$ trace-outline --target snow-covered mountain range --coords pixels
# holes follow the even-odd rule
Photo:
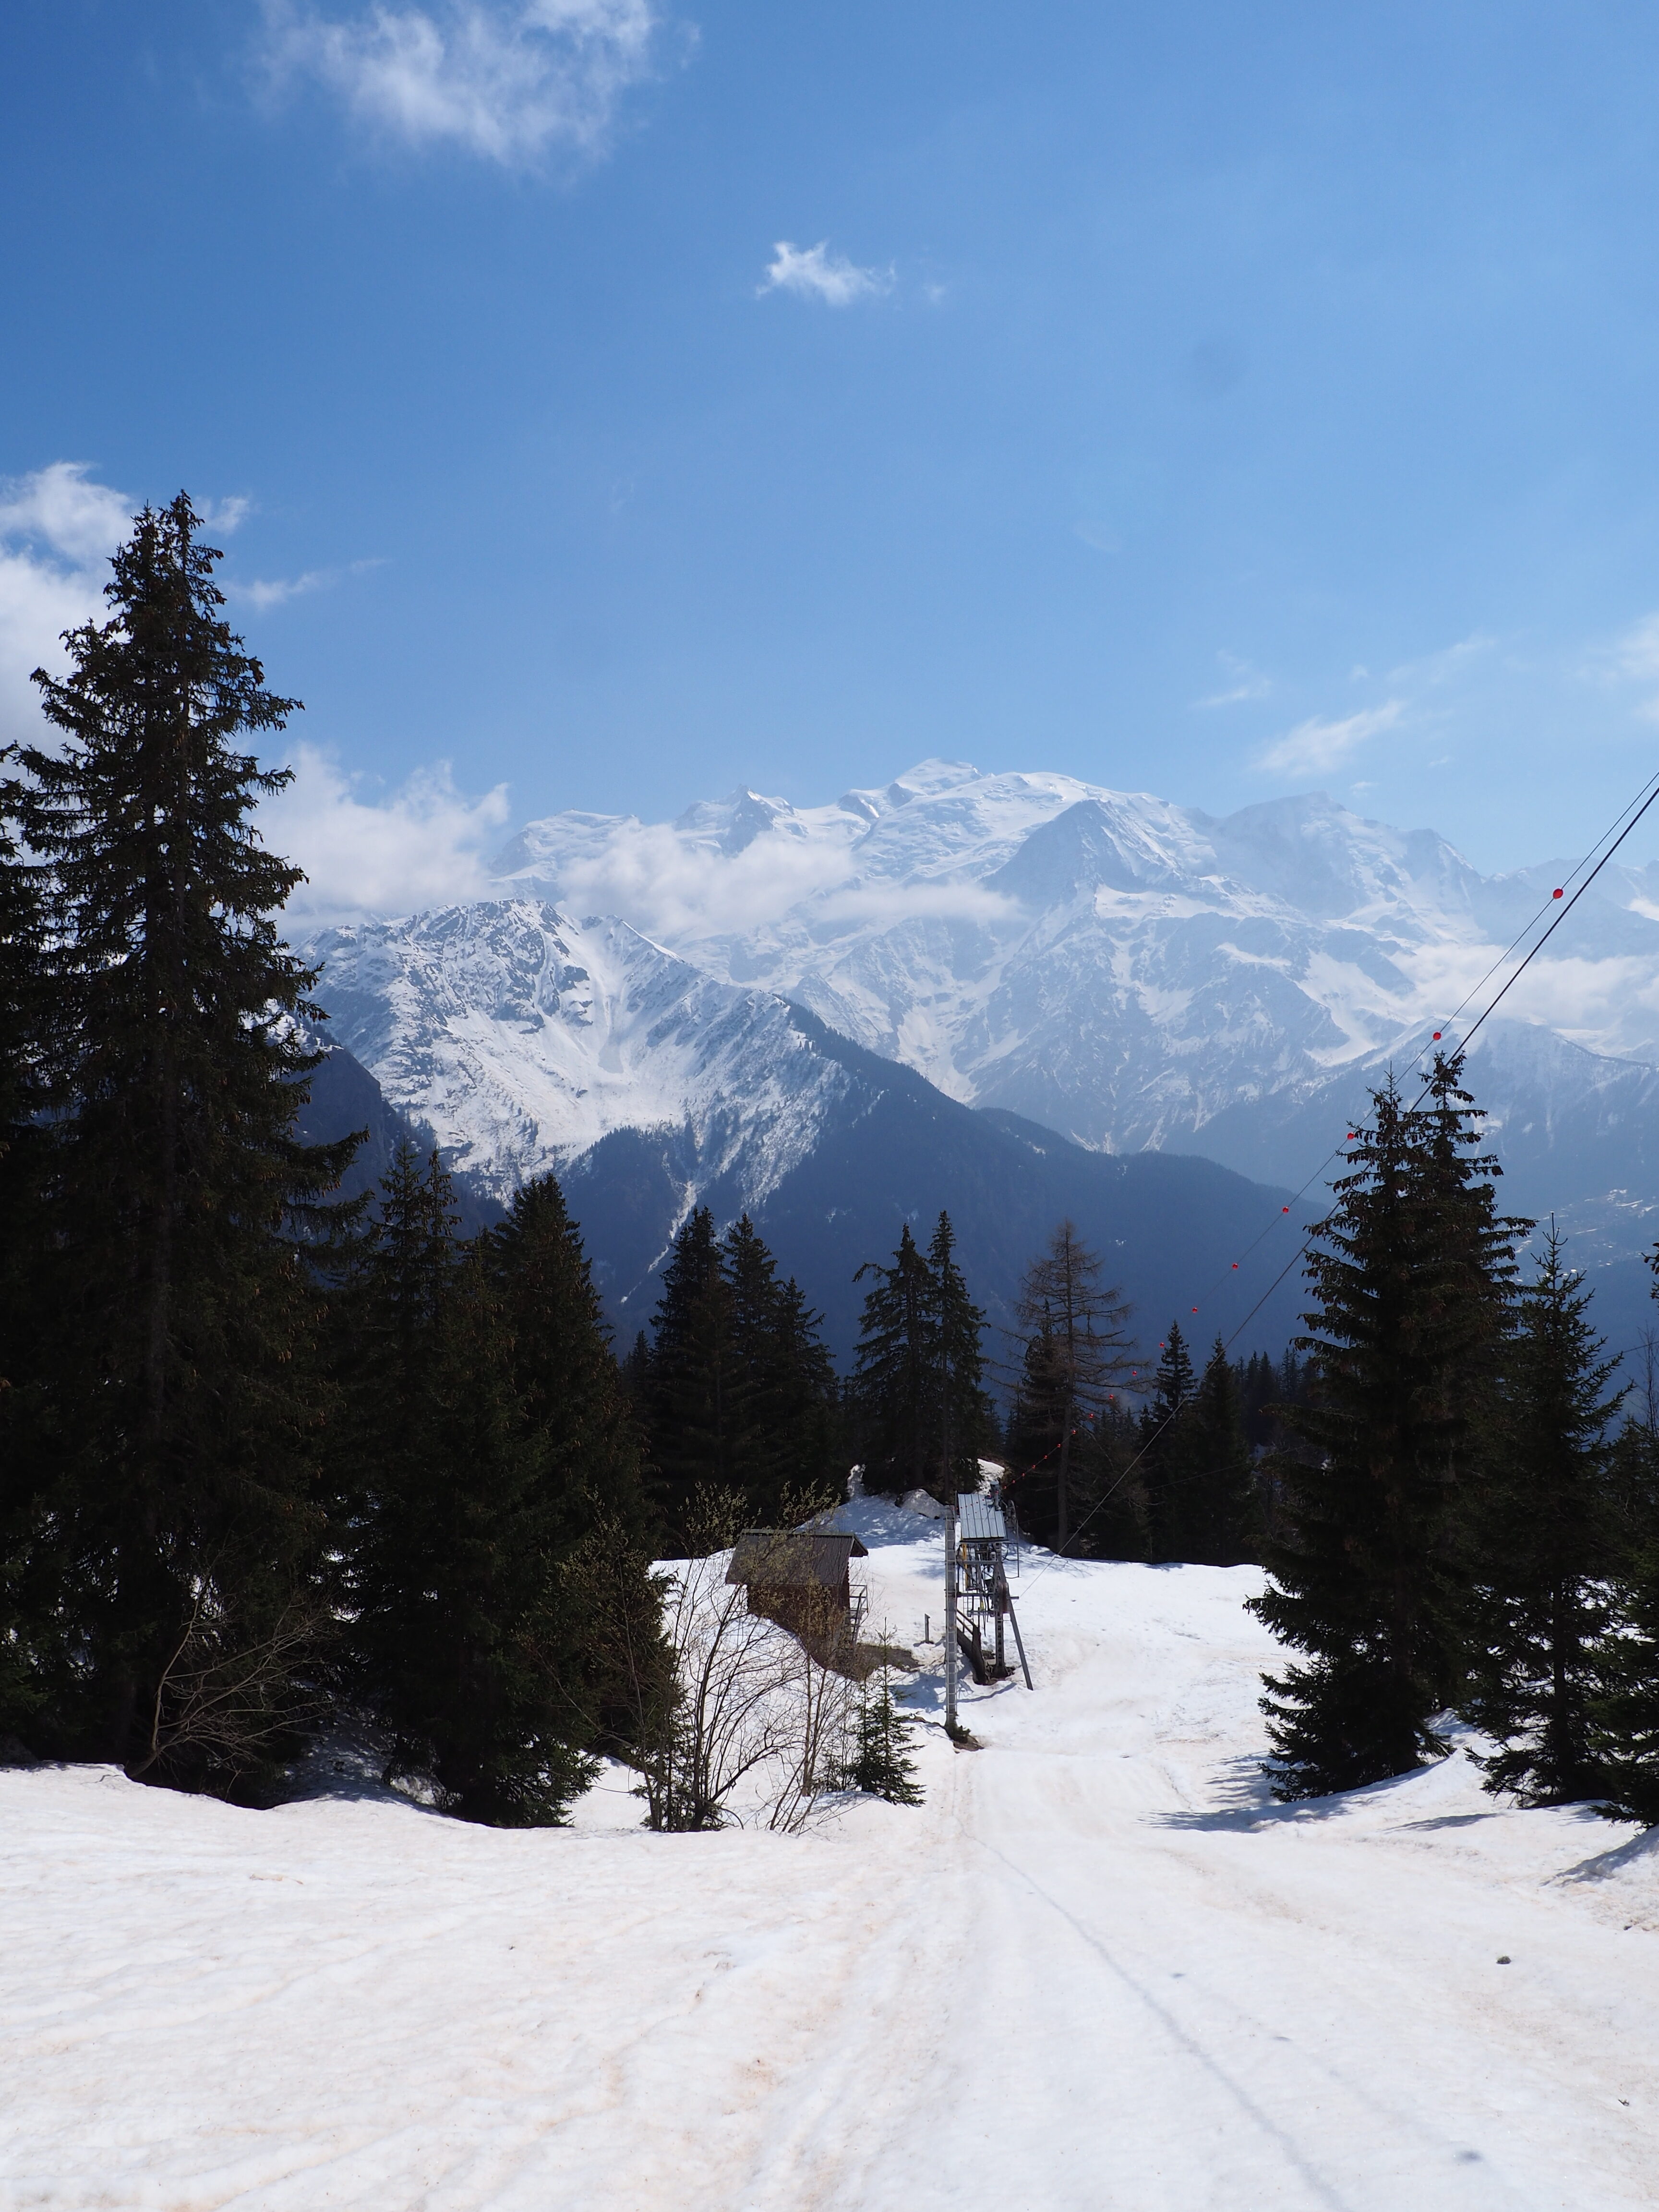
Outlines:
[[[1317,795],[1258,805],[1224,818],[1050,774],[983,775],[966,764],[928,760],[886,786],[805,809],[744,790],[664,824],[570,812],[529,824],[498,858],[499,900],[331,931],[318,940],[337,1036],[372,1069],[395,1104],[432,1126],[463,1166],[499,1193],[541,1166],[568,1167],[615,1131],[674,1128],[690,1197],[717,1182],[736,1203],[763,1202],[849,1106],[847,1069],[817,1048],[795,1007],[966,1105],[1007,1109],[1097,1151],[1197,1152],[1250,1176],[1301,1187],[1389,1063],[1408,1075],[1434,1028],[1457,1036],[1459,1002],[1481,1005],[1480,981],[1571,866],[1562,861],[1485,878],[1432,831],[1396,832]],[[1659,871],[1609,866],[1474,1045],[1469,1068],[1519,1209],[1560,1213],[1592,1261],[1628,1258],[1653,1237],[1659,1206]]]

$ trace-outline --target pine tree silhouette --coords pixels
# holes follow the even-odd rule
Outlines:
[[[1519,1328],[1508,1359],[1500,1448],[1474,1532],[1480,1563],[1472,1693],[1464,1708],[1468,1717],[1503,1747],[1484,1762],[1488,1790],[1511,1791],[1525,1803],[1568,1803],[1595,1794],[1601,1778],[1590,1750],[1591,1714],[1611,1613],[1606,1575],[1613,1517],[1606,1432],[1626,1394],[1607,1392],[1620,1362],[1607,1358],[1589,1322],[1589,1295],[1562,1261],[1563,1239],[1551,1225],[1533,1279],[1519,1297]]]
[[[1444,1753],[1434,1718],[1463,1692],[1472,1607],[1468,1537],[1495,1429],[1498,1373],[1507,1338],[1516,1222],[1498,1216],[1492,1180],[1497,1163],[1477,1153],[1479,1112],[1461,1086],[1461,1060],[1436,1057],[1424,1107],[1407,1108],[1392,1078],[1374,1096],[1374,1121],[1359,1131],[1331,1214],[1316,1227],[1307,1270],[1316,1302],[1300,1346],[1317,1361],[1313,1400],[1285,1413],[1294,1445],[1275,1461],[1285,1534],[1267,1547],[1268,1589],[1251,1607],[1304,1660],[1265,1680],[1274,1790],[1285,1799],[1346,1790],[1407,1771]]]
[[[108,620],[70,632],[68,676],[34,675],[61,749],[23,748],[15,816],[41,872],[45,919],[33,1053],[21,1064],[51,1109],[46,1241],[32,1265],[31,1380],[4,1457],[11,1586],[32,1619],[30,1670],[40,1747],[115,1761],[149,1778],[246,1792],[277,1753],[302,1639],[295,1625],[312,1601],[323,1530],[312,1494],[323,1396],[314,1339],[319,1309],[303,1248],[330,1224],[325,1204],[356,1146],[301,1146],[293,1128],[317,1054],[300,1024],[323,1018],[309,997],[316,977],[280,943],[273,921],[301,872],[265,849],[249,817],[290,775],[261,769],[247,739],[281,730],[295,703],[265,690],[262,668],[227,628],[195,511],[183,493],[164,510],[144,509],[112,562]]]

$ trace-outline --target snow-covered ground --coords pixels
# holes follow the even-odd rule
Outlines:
[[[862,1804],[817,1835],[650,1836],[620,1785],[593,1792],[572,1832],[470,1829],[366,1790],[258,1814],[138,1788],[101,1769],[0,1774],[0,2207],[165,2211],[613,2207],[619,2212],[990,2208],[1168,2212],[1599,2208],[1659,2203],[1659,1845],[1578,1813],[1507,1810],[1484,1796],[1467,1760],[1346,1799],[1275,1809],[1260,1786],[1256,1675],[1271,1647],[1242,1608],[1254,1571],[1028,1561],[1019,1605],[1037,1686],[967,1693],[980,1752],[951,1753],[939,1725],[939,1676],[921,1678],[923,1808]],[[861,1502],[872,1620],[911,1640],[939,1609],[940,1535],[913,1518]]]

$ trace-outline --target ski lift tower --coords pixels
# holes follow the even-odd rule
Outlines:
[[[1012,1673],[1005,1656],[1005,1620],[1011,1626],[1027,1689],[1033,1687],[1009,1586],[1009,1569],[1018,1577],[1019,1538],[1017,1528],[1011,1528],[998,1490],[988,1494],[963,1493],[956,1498],[955,1532],[957,1539],[947,1566],[954,1625],[969,1646],[976,1680],[1000,1679]],[[994,1663],[988,1656],[988,1638],[994,1648]]]

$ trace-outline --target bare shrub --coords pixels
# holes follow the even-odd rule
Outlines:
[[[326,1694],[316,1676],[315,1662],[332,1625],[327,1607],[316,1590],[302,1586],[258,1626],[238,1616],[228,1604],[211,1568],[191,1580],[191,1610],[181,1635],[158,1676],[143,1753],[126,1765],[131,1778],[226,1781],[270,1766],[274,1756],[321,1717],[326,1707]]]
[[[799,1832],[842,1783],[852,1686],[831,1662],[840,1651],[810,1648],[764,1616],[750,1612],[745,1589],[725,1580],[732,1546],[740,1529],[742,1501],[731,1493],[709,1489],[695,1500],[689,1530],[694,1557],[660,1565],[653,1579],[661,1613],[653,1625],[612,1616],[605,1629],[618,1680],[625,1682],[631,1720],[615,1754],[635,1769],[651,1827],[674,1832],[759,1825],[781,1832]]]

